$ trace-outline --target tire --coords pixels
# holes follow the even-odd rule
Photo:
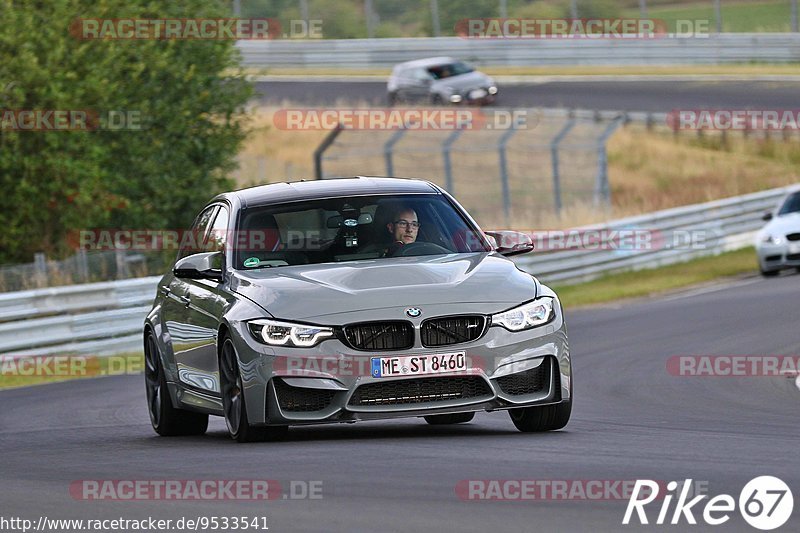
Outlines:
[[[774,270],[770,271],[760,270],[761,275],[766,278],[779,276],[780,271],[778,270]],[[800,271],[800,269],[797,270]]]
[[[436,106],[440,106],[444,105],[444,101],[441,97],[440,95],[436,94],[432,96],[431,101],[432,105]]]
[[[389,107],[392,107],[398,104],[398,97],[396,93],[395,92],[391,92],[387,94],[387,102]]]
[[[548,405],[537,407],[518,408],[509,410],[509,414],[512,421],[518,430],[522,432],[540,432],[551,431],[561,429],[566,426],[570,418],[571,412],[571,399],[554,405]]]
[[[800,267],[796,267],[796,272],[799,273],[800,273]]]
[[[226,337],[223,341],[219,364],[220,372],[220,379],[224,416],[229,433],[232,439],[240,443],[273,440],[277,440],[285,436],[288,432],[288,426],[254,426],[249,424],[244,389],[235,348],[230,338]]]
[[[148,333],[145,342],[145,383],[149,415],[153,429],[161,436],[175,436],[204,435],[208,426],[208,415],[176,408],[172,404],[169,394],[161,360],[155,340],[152,333]]]
[[[424,416],[424,418],[427,423],[431,425],[449,425],[470,422],[474,417],[475,413],[473,411],[468,413],[463,413],[449,414]]]

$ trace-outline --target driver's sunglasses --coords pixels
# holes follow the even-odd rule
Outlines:
[[[410,222],[402,219],[394,222],[394,224],[398,226],[402,229],[404,230],[408,228],[410,226],[413,230],[418,230],[420,226],[419,222],[415,221]]]

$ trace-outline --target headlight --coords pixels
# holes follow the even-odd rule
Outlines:
[[[762,237],[762,242],[766,244],[768,244],[779,245],[783,243],[783,238],[780,236],[772,236],[774,235],[767,234]]]
[[[462,96],[457,94],[449,96],[449,99],[451,103],[460,103],[462,100]]]
[[[273,346],[311,347],[328,338],[334,336],[333,328],[300,324],[264,319],[259,319],[248,323],[250,331],[257,340]]]
[[[490,86],[488,89],[488,93],[491,95],[493,95],[497,94],[498,90],[496,86]]]
[[[491,317],[493,325],[497,324],[511,331],[519,331],[536,327],[546,324],[553,320],[555,316],[554,299],[546,296],[510,310],[496,314]]]

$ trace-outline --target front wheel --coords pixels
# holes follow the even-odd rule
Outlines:
[[[777,277],[780,271],[778,270],[772,270],[770,271],[760,270],[761,275],[764,277]],[[800,269],[797,270],[800,271]]]
[[[220,357],[220,379],[224,416],[230,436],[239,443],[269,440],[275,440],[284,436],[288,431],[288,426],[254,426],[249,424],[243,384],[235,348],[230,338],[225,338]]]
[[[571,412],[571,400],[552,405],[511,409],[508,411],[511,419],[518,430],[524,432],[538,432],[551,431],[561,429],[566,426],[570,418]]]
[[[158,349],[152,333],[148,333],[145,342],[145,381],[147,402],[152,428],[161,436],[203,435],[206,431],[208,424],[208,415],[175,408],[170,400],[164,372]]]

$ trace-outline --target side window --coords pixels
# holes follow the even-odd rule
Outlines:
[[[228,219],[229,215],[227,207],[220,206],[213,222],[210,227],[207,239],[204,244],[203,251],[208,252],[225,251],[228,239]]]
[[[217,206],[211,206],[202,212],[195,220],[188,235],[181,239],[182,243],[178,255],[178,260],[185,257],[202,251],[202,246],[206,232],[213,215],[217,211]]]
[[[417,81],[428,81],[433,79],[430,73],[425,69],[420,68],[412,70],[412,77]]]

